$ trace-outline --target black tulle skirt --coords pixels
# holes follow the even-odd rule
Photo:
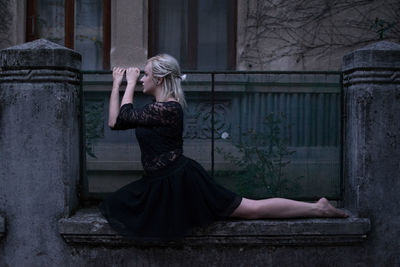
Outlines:
[[[192,227],[203,227],[217,220],[226,219],[240,204],[242,197],[217,183],[198,162],[182,154],[170,165],[162,169],[151,172],[145,172],[141,179],[127,184],[103,200],[98,207],[103,216],[107,219],[111,227],[126,238],[133,240],[148,241],[164,241],[181,239]]]

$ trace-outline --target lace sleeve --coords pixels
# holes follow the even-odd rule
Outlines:
[[[135,128],[139,125],[146,126],[164,126],[169,125],[173,126],[177,120],[176,115],[177,111],[175,107],[164,105],[159,102],[154,102],[156,103],[151,103],[139,108],[134,108],[132,103],[127,103],[121,106],[115,125],[110,129],[115,130],[123,130],[128,129]]]

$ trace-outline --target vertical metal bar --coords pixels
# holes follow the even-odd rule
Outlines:
[[[80,199],[82,206],[88,199],[88,183],[86,165],[86,127],[84,104],[83,79],[83,74],[84,73],[80,72],[80,93],[79,91],[80,99],[80,114],[81,118],[80,133],[80,165],[81,163],[80,170],[80,195]]]
[[[340,126],[339,124],[340,132],[339,139],[340,149],[340,162],[339,166],[340,170],[340,196],[341,204],[340,206],[344,207],[344,189],[345,191],[344,184],[344,168],[343,164],[344,156],[343,152],[344,146],[344,124],[346,115],[345,112],[345,102],[344,104],[345,98],[344,94],[343,77],[343,72],[341,72],[340,75]]]
[[[198,16],[199,10],[199,5],[198,0],[192,0],[188,2],[187,19],[187,43],[186,54],[184,55],[187,59],[187,63],[185,68],[192,69],[196,69],[198,62],[198,57],[197,53],[193,53],[192,51],[198,51],[198,38],[199,20]]]
[[[65,26],[64,30],[65,38],[64,43],[65,47],[72,49],[74,49],[74,42],[75,34],[74,36],[75,22],[75,0],[65,0],[65,8],[64,6],[65,14]]]
[[[111,38],[111,0],[103,0],[103,8],[102,13],[103,11],[102,19],[103,19],[102,23],[103,29],[102,34],[103,34],[102,38],[103,42],[102,55],[102,66],[104,70],[106,70],[110,69],[110,60]]]
[[[232,70],[234,70],[236,65],[237,37],[237,25],[238,9],[238,5],[237,0],[231,1],[233,0],[226,0],[227,18],[226,22],[227,44],[227,59],[226,61],[227,65],[227,69]]]
[[[29,42],[34,40],[38,38],[38,31],[36,23],[37,23],[37,0],[32,0],[30,1],[26,1],[26,32],[25,30],[26,36],[26,42]]]
[[[211,74],[211,115],[211,172],[213,179],[214,177],[214,90],[215,74],[213,71]]]

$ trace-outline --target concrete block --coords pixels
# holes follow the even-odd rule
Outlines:
[[[357,218],[353,216],[345,219],[332,218],[310,219],[264,220],[244,220],[236,219],[216,221],[205,227],[197,227],[188,232],[184,238],[180,240],[163,242],[133,241],[125,238],[114,231],[108,224],[105,218],[101,215],[97,209],[81,209],[74,215],[69,218],[63,218],[58,221],[59,229],[60,233],[69,245],[84,245],[127,246],[178,246],[187,245],[206,246],[210,244],[239,245],[291,246],[318,245],[348,245],[361,242],[365,240],[370,229],[370,223],[368,219]]]
[[[400,201],[400,163],[400,107],[400,45],[392,42],[382,41],[347,54],[343,60],[344,82],[344,140],[343,155],[345,206],[359,216],[369,218],[372,225],[371,235],[373,238],[367,242],[367,248],[369,252],[366,256],[372,266],[394,266],[399,263],[400,244],[397,239],[400,234],[400,210],[397,205]],[[385,265],[379,259],[387,259]]]
[[[80,130],[81,124],[79,84],[81,57],[78,53],[46,40],[42,39],[1,50],[0,55],[0,165],[0,213],[7,217],[7,236],[4,248],[0,250],[0,266],[48,266],[50,261],[52,266],[64,263],[65,245],[58,233],[56,223],[59,218],[70,216],[79,205],[78,188],[80,177]]]

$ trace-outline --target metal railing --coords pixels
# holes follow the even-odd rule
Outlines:
[[[202,98],[206,101],[209,101],[210,105],[211,124],[210,134],[210,143],[211,147],[210,154],[211,161],[210,166],[211,171],[210,175],[214,178],[215,170],[215,150],[216,134],[215,115],[216,95],[223,93],[228,96],[230,91],[223,91],[216,89],[229,85],[240,86],[244,86],[245,90],[240,91],[245,93],[247,86],[255,84],[256,88],[266,88],[264,93],[267,92],[269,87],[279,86],[283,87],[292,88],[297,92],[296,86],[301,87],[310,87],[315,88],[320,87],[333,88],[338,91],[340,106],[337,116],[340,130],[339,145],[340,154],[338,160],[340,169],[339,174],[340,194],[333,197],[338,200],[342,199],[343,190],[342,159],[342,143],[343,130],[341,126],[343,118],[343,100],[342,73],[335,71],[183,71],[181,72],[188,75],[187,81],[183,82],[184,88],[190,84],[200,84],[205,88],[209,88],[209,98]],[[83,96],[87,92],[85,89],[85,76],[102,76],[109,75],[108,80],[87,81],[86,84],[93,86],[101,84],[110,87],[112,80],[111,76],[112,71],[81,71],[82,84],[81,91]],[[86,165],[86,152],[82,156],[82,166],[86,167],[82,170],[82,198],[86,200],[92,196],[97,195],[89,193]],[[278,79],[285,75],[290,78],[294,76],[307,78],[311,76],[331,76],[335,78],[328,82],[314,81],[305,78],[306,82],[302,82],[301,78],[297,81],[286,82]],[[83,120],[82,135],[83,139],[85,138],[85,120]],[[230,76],[242,77],[239,79],[222,79]],[[276,77],[277,80],[271,79],[263,80],[263,77]],[[202,77],[197,80],[190,80],[192,76]],[[252,77],[260,78],[261,81],[251,81]],[[82,101],[82,112],[84,115],[84,101]],[[190,91],[184,94],[190,97]],[[85,145],[84,139],[81,145]],[[311,94],[314,89],[310,89]],[[205,90],[200,92],[204,94]],[[85,151],[85,146],[82,150]],[[284,91],[288,94],[291,93]]]

